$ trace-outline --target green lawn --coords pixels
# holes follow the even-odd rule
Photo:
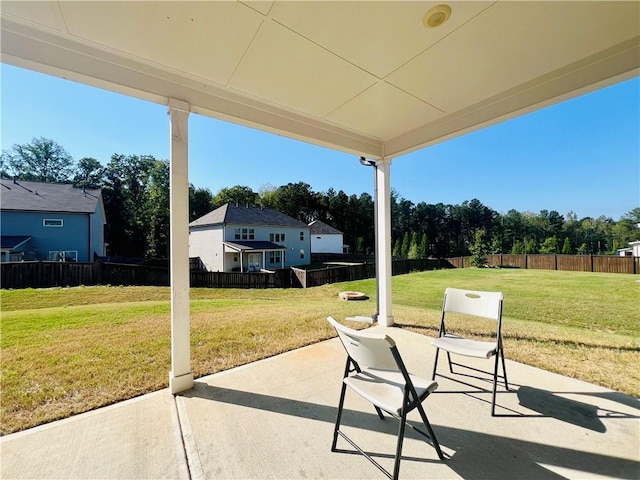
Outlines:
[[[5,434],[166,387],[170,368],[170,317],[169,288],[152,287],[80,287],[32,290],[1,291],[1,369],[0,388],[1,433]],[[613,274],[506,269],[458,269],[416,273],[393,278],[394,313],[397,324],[428,335],[436,334],[443,291],[447,286],[504,291],[505,351],[508,358],[640,396],[640,375],[638,371],[640,328],[639,319],[640,276]],[[195,376],[203,376],[334,336],[324,317],[331,314],[340,320],[353,315],[370,314],[375,311],[375,281],[365,280],[308,289],[235,290],[201,289],[191,290],[192,366]],[[343,290],[361,290],[372,297],[359,303],[339,301],[337,294]],[[460,326],[469,334],[481,335],[485,332],[469,325]]]

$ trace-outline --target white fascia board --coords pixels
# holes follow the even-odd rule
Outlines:
[[[571,64],[488,99],[480,103],[418,128],[400,135],[386,142],[384,146],[384,155],[394,158],[446,140],[460,136],[587,93],[636,77],[640,74],[640,35]]]
[[[282,135],[291,138],[361,156],[377,159],[382,158],[383,144],[380,139],[366,136],[300,113],[290,111],[229,90],[201,79],[189,78],[178,72],[172,72],[139,58],[128,57],[46,31],[6,19],[2,20],[2,62],[160,104],[167,105],[170,98],[178,99],[191,105],[191,112]]]

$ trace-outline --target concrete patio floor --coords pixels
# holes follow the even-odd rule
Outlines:
[[[246,479],[321,478],[380,479],[386,477],[362,456],[330,452],[330,447],[346,353],[337,338],[197,380],[193,390],[174,397],[165,390],[1,438],[1,479],[142,478],[211,479],[220,478]],[[447,459],[440,462],[434,449],[408,428],[400,471],[400,478],[531,479],[640,478],[640,407],[638,399],[583,382],[506,360],[512,392],[498,392],[496,417],[490,417],[490,383],[471,376],[460,377],[464,383],[450,379],[444,362],[440,364],[439,389],[425,401],[426,412]],[[392,466],[397,422],[390,418],[381,422],[369,405],[348,391],[343,422],[349,435],[388,469]],[[427,337],[396,328],[372,327],[394,338],[411,372],[429,377],[435,352]],[[350,446],[340,439],[337,447],[346,449]],[[417,412],[412,412],[411,421],[417,421]]]

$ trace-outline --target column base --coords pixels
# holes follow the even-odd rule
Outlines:
[[[377,321],[378,325],[386,327],[392,327],[394,324],[394,316],[385,316],[381,314],[379,314],[377,318]]]
[[[169,385],[170,393],[175,395],[175,394],[183,392],[193,388],[194,383],[193,379],[193,375],[192,371],[187,374],[182,375],[174,377],[172,370],[169,373]]]

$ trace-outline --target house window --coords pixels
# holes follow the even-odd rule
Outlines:
[[[304,249],[300,249],[300,259],[304,259],[305,257],[305,253]]]
[[[304,241],[304,233],[302,230],[300,233],[300,241]]]
[[[281,262],[281,251],[271,251],[269,254],[269,262],[272,264],[280,264]]]
[[[63,227],[63,220],[61,219],[43,219],[43,226],[46,227]]]
[[[233,262],[236,263],[238,262],[239,258],[237,253],[236,252],[233,256]]]
[[[245,228],[235,228],[234,234],[234,238],[237,240],[254,240],[255,238],[255,231],[252,227],[251,229]]]
[[[285,241],[285,234],[283,233],[270,233],[269,236],[270,242],[275,243],[284,243]]]
[[[48,259],[49,261],[72,262],[77,262],[77,255],[78,257],[77,251],[49,251]]]

